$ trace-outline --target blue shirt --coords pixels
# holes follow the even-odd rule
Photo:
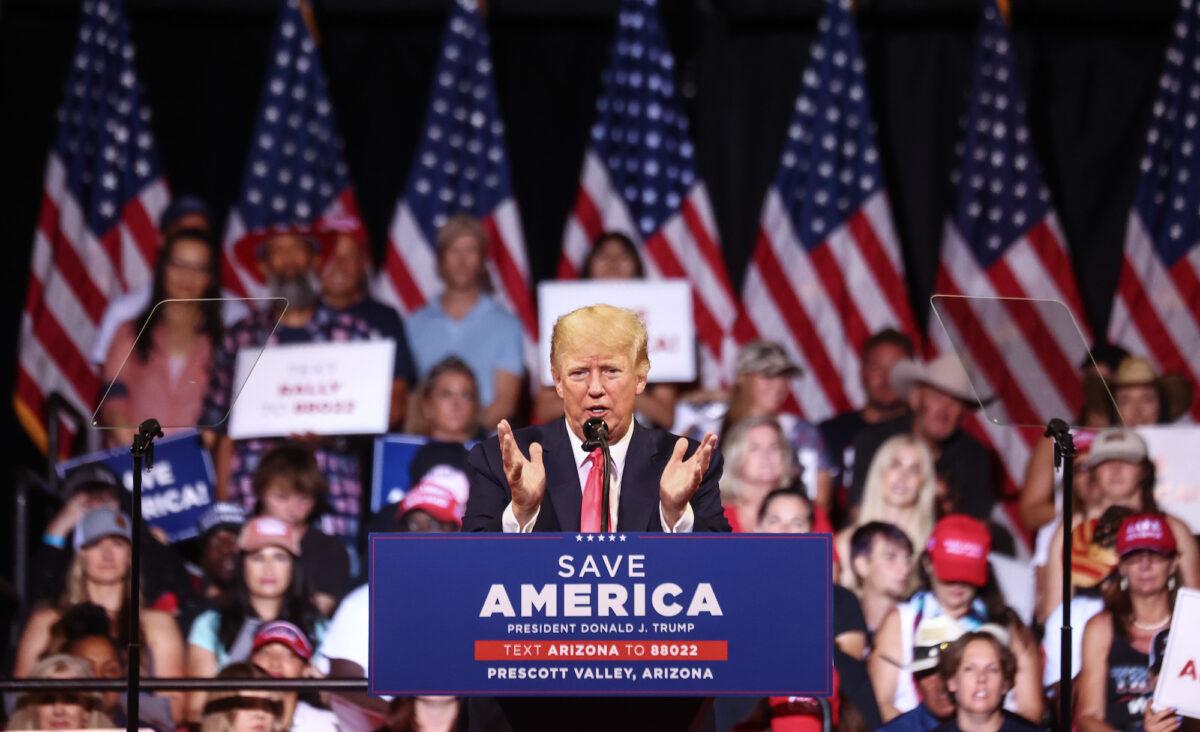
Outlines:
[[[879,732],[926,732],[937,729],[943,722],[932,714],[923,704],[919,704],[917,707],[901,715],[879,729]]]
[[[445,313],[438,298],[433,299],[428,305],[412,315],[407,322],[408,338],[420,378],[424,378],[431,368],[449,356],[455,356],[466,362],[474,374],[477,382],[480,404],[487,407],[495,398],[494,370],[502,370],[519,376],[524,373],[522,354],[522,333],[519,321],[507,310],[490,296],[481,294],[475,306],[460,320],[455,320]]]

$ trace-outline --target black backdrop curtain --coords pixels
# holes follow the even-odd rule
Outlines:
[[[1039,158],[1071,248],[1090,324],[1103,333],[1118,273],[1126,216],[1137,181],[1137,164],[1177,3],[1173,0],[1013,0],[1013,25],[1022,81]],[[817,0],[661,0],[702,174],[710,189],[727,262],[737,288],[754,242],[762,197],[774,173],[822,3]],[[857,0],[857,13],[885,173],[903,249],[914,310],[923,323],[937,262],[943,215],[953,194],[948,179],[957,124],[969,78],[978,11],[975,0]],[[198,194],[223,213],[237,194],[277,6],[274,0],[125,0],[139,67],[172,190]],[[500,102],[506,122],[513,181],[536,279],[553,276],[614,22],[616,0],[488,0],[488,14]],[[419,134],[448,0],[315,0],[326,72],[356,191],[378,255]],[[0,393],[11,395],[18,331],[44,164],[78,19],[78,0],[0,0],[0,243],[6,255],[0,299],[0,338],[14,346],[0,362]],[[5,408],[0,424],[13,466],[35,464],[38,458]]]

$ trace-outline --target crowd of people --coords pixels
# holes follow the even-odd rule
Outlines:
[[[371,252],[349,227],[280,230],[262,238],[256,254],[269,293],[288,302],[285,310],[210,300],[219,294],[219,251],[207,206],[182,196],[166,210],[161,225],[164,242],[151,285],[111,303],[90,356],[109,387],[100,412],[111,445],[128,445],[133,426],[152,415],[169,427],[197,424],[216,471],[216,497],[187,543],[170,544],[152,527],[134,538],[121,481],[93,465],[75,470],[62,485],[62,501],[31,560],[31,600],[10,672],[20,678],[123,678],[129,613],[140,613],[144,676],[236,679],[364,676],[368,667],[364,537],[376,531],[458,531],[471,488],[467,446],[495,431],[497,424],[562,420],[563,405],[551,388],[527,389],[520,323],[488,292],[486,229],[468,216],[451,217],[436,237],[442,295],[406,319],[369,295]],[[1062,492],[1049,439],[1036,445],[1017,495],[1006,495],[999,457],[966,429],[966,419],[979,405],[965,371],[952,354],[921,362],[909,337],[890,328],[872,335],[861,348],[863,406],[815,425],[787,412],[788,394],[803,371],[777,342],[747,343],[737,355],[732,387],[721,393],[656,382],[635,399],[638,421],[689,436],[717,433],[724,466],[719,495],[733,531],[781,533],[828,532],[834,536],[835,694],[829,705],[840,729],[930,730],[1018,730],[1067,725],[1057,715],[1059,632],[1065,601],[1073,615],[1077,728],[1081,730],[1173,730],[1182,718],[1149,702],[1178,587],[1200,587],[1200,550],[1189,526],[1156,505],[1154,463],[1136,427],[1171,422],[1189,411],[1188,386],[1114,345],[1097,346],[1084,375],[1086,400],[1076,441],[1073,524],[1062,523]],[[410,467],[410,486],[402,498],[371,514],[363,488],[371,462],[362,438],[301,436],[233,440],[226,431],[240,347],[389,339],[396,343],[389,421],[392,430],[427,436]],[[465,707],[453,698],[378,699],[351,693],[333,695],[233,691],[143,694],[140,724],[158,730],[444,730],[464,723]],[[56,692],[6,696],[7,729],[96,728],[125,724],[124,695]],[[803,729],[823,712],[810,701],[770,698],[748,708],[717,699],[713,712],[743,729]],[[619,231],[599,236],[582,270],[587,279],[633,279],[645,276],[637,247]],[[1025,536],[1034,537],[1028,600],[998,582],[996,562],[1023,565]],[[143,546],[142,598],[129,606],[131,545]],[[1062,544],[1070,532],[1073,596],[1062,597]],[[1020,521],[998,521],[1002,500],[1018,501]]]

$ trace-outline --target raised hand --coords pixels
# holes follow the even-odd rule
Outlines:
[[[523,526],[535,515],[545,494],[546,478],[541,445],[535,442],[530,444],[528,460],[522,453],[516,442],[512,429],[507,420],[502,420],[497,427],[504,472],[510,489],[514,512],[519,523]]]
[[[705,435],[699,447],[689,459],[684,459],[688,443],[686,438],[679,438],[675,444],[672,454],[660,478],[660,500],[665,518],[673,525],[682,515],[688,503],[699,487],[710,465],[717,441],[716,436],[710,432]]]

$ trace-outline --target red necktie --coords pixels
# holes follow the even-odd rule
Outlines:
[[[601,524],[603,492],[602,488],[603,478],[603,459],[601,449],[597,448],[589,455],[588,460],[592,464],[584,486],[581,509],[580,524],[581,532],[600,532]]]

